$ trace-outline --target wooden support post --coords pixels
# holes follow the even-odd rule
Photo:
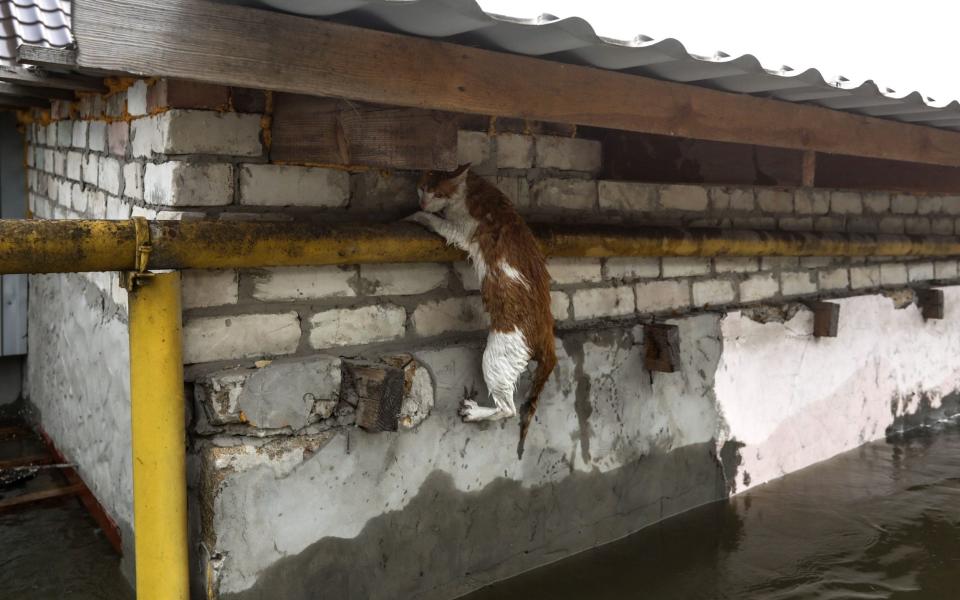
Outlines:
[[[802,185],[805,187],[815,187],[816,173],[816,152],[812,150],[807,150],[803,152],[802,168],[802,172],[801,176],[802,180]]]
[[[356,408],[356,425],[370,432],[397,431],[401,407],[405,390],[405,370],[385,364],[360,361],[344,361],[342,375],[341,398]]]
[[[942,290],[936,289],[921,289],[915,291],[918,306],[921,308],[921,312],[924,319],[944,319],[944,295]]]
[[[838,329],[840,305],[836,303],[818,301],[809,304],[814,314],[814,320],[813,333],[814,337],[837,337],[838,333]]]
[[[677,326],[664,324],[646,324],[644,328],[644,345],[645,351],[644,364],[646,369],[652,372],[660,372],[671,373],[677,371],[680,366],[679,343],[679,330]]]

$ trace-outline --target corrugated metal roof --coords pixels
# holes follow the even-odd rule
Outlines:
[[[234,3],[251,5],[303,15],[319,17],[359,26],[443,39],[451,42],[643,75],[650,77],[793,102],[814,104],[831,109],[960,131],[960,103],[954,101],[940,107],[917,92],[900,95],[869,80],[858,84],[842,79],[827,81],[816,68],[797,72],[789,67],[769,68],[751,54],[734,57],[719,52],[710,57],[690,54],[681,42],[673,38],[655,39],[640,34],[629,41],[600,37],[586,20],[579,18],[559,19],[550,15],[529,19],[487,13],[473,0],[225,0]]]
[[[0,0],[0,64],[9,65],[16,64],[17,49],[20,44],[42,45],[47,47],[60,48],[71,45],[73,41],[71,26],[71,0]]]

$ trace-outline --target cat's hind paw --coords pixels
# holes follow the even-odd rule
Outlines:
[[[491,420],[491,417],[498,413],[498,409],[491,407],[480,406],[475,401],[468,399],[464,399],[461,404],[459,413],[465,422],[474,422],[487,420]]]

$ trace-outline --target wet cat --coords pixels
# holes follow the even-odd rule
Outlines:
[[[517,412],[513,397],[517,381],[531,359],[538,362],[528,400],[522,410],[518,457],[522,458],[525,439],[542,390],[556,364],[549,286],[550,282],[545,260],[532,233],[505,195],[492,184],[471,172],[467,164],[451,172],[424,172],[418,187],[422,210],[407,218],[427,227],[441,236],[450,244],[467,252],[480,282],[483,303],[490,316],[491,326],[482,360],[482,369],[487,387],[494,401],[495,407],[481,406],[469,399],[463,399],[460,413],[465,421],[497,420],[513,417]]]

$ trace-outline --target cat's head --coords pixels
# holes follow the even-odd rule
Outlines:
[[[453,171],[425,171],[422,175],[418,184],[418,192],[421,208],[425,211],[435,213],[442,212],[453,204],[465,202],[467,176],[470,164],[461,165]]]

